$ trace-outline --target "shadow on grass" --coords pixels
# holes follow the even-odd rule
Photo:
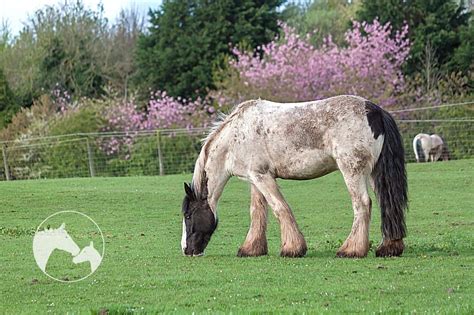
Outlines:
[[[100,308],[97,310],[91,310],[90,313],[96,315],[125,315],[138,314],[142,314],[146,313],[143,307],[127,306],[112,306],[110,307],[104,307]]]

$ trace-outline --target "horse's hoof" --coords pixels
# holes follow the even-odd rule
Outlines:
[[[365,239],[362,241],[357,242],[352,239],[348,238],[338,250],[336,254],[336,257],[343,258],[362,258],[366,257],[369,250],[369,240]]]
[[[267,255],[268,253],[266,248],[261,250],[248,250],[244,248],[240,247],[237,254],[238,257],[255,257]]]
[[[307,251],[307,249],[306,245],[298,249],[290,250],[286,249],[282,249],[280,253],[280,256],[283,257],[296,258],[300,257],[304,257]]]
[[[367,254],[365,253],[351,252],[339,251],[336,253],[336,257],[341,258],[362,258],[366,257]]]
[[[399,239],[401,240],[384,240],[379,246],[376,250],[376,257],[388,257],[401,256],[403,252],[404,248],[404,244],[403,239]]]

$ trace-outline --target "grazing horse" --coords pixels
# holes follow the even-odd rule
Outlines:
[[[405,214],[407,207],[407,184],[402,139],[394,120],[386,111],[371,102],[359,97],[343,95],[317,101],[285,104],[261,100],[253,100],[242,103],[220,121],[205,139],[196,163],[192,183],[185,185],[185,195],[182,208],[184,218],[181,244],[184,255],[201,256],[217,226],[217,203],[230,176],[236,176],[249,182],[251,187],[250,226],[247,237],[237,253],[240,257],[267,255],[266,229],[267,225],[267,204],[271,207],[280,224],[281,236],[281,257],[300,257],[305,255],[307,246],[290,207],[283,197],[275,178],[305,180],[320,177],[339,169],[343,176],[351,197],[354,216],[351,232],[337,252],[338,257],[365,257],[369,250],[369,227],[372,203],[368,193],[368,184],[375,191],[381,210],[381,227],[383,238],[376,251],[376,256],[400,256],[404,249],[403,239],[406,235]]]
[[[416,135],[413,141],[413,147],[417,163],[418,162],[427,162],[429,161],[434,162],[438,161],[441,156],[444,161],[450,160],[450,154],[446,144],[440,136],[436,134],[429,135],[427,134],[421,133]]]

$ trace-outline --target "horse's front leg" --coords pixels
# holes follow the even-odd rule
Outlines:
[[[284,257],[301,257],[305,255],[307,250],[307,246],[304,238],[298,227],[292,212],[289,206],[283,197],[274,178],[268,174],[257,174],[251,177],[251,181],[263,195],[272,208],[275,216],[278,220],[280,224],[281,234],[281,250],[280,255]]]
[[[255,186],[251,184],[251,194],[250,217],[251,218],[250,227],[246,239],[240,248],[237,255],[241,257],[257,256],[266,255],[268,251],[266,235],[267,219],[267,202],[265,198]]]

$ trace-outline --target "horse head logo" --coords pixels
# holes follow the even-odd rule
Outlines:
[[[80,251],[78,255],[73,258],[73,262],[76,264],[84,262],[90,262],[91,272],[92,273],[97,269],[100,264],[102,260],[102,257],[98,251],[94,248],[92,240],[89,245],[85,247]]]
[[[33,252],[35,260],[37,264],[44,274],[53,279],[62,282],[76,282],[86,278],[95,272],[103,260],[105,247],[105,242],[102,231],[95,221],[88,216],[80,212],[74,211],[61,211],[55,213],[47,218],[39,225],[33,238]],[[80,273],[84,273],[84,268],[77,268],[73,266],[85,262],[89,262],[90,266],[90,273],[86,274],[81,278]],[[48,266],[48,261],[53,254],[55,250],[59,250],[58,255],[63,255],[57,259],[51,259],[52,262]],[[78,233],[76,226],[85,229]],[[73,264],[67,264],[68,256],[70,260]],[[55,217],[54,221],[48,222],[52,217]],[[71,229],[72,225],[76,229]]]
[[[42,231],[36,233],[33,240],[33,249],[34,257],[38,265],[43,272],[46,272],[46,266],[49,258],[53,252],[56,249],[68,252],[74,256],[80,253],[80,247],[76,244],[66,230],[65,223],[62,223],[59,228],[55,229],[46,229]]]

